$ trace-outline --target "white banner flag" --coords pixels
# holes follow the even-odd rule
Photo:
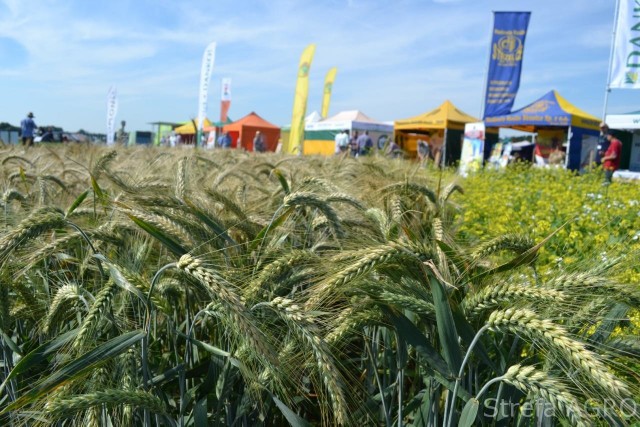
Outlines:
[[[115,118],[117,113],[118,107],[117,90],[115,86],[111,86],[108,91],[107,98],[107,145],[113,145],[115,142]]]
[[[614,41],[611,69],[611,80],[609,86],[611,88],[620,88],[635,89],[640,88],[640,79],[638,78],[640,71],[640,47],[638,35],[638,28],[640,28],[640,3],[636,0],[619,0],[619,10],[618,8],[616,31]]]
[[[204,126],[204,120],[206,116],[209,84],[214,66],[215,58],[216,43],[213,42],[207,46],[203,55],[200,80],[199,102],[198,117],[198,135],[200,135]],[[196,141],[196,145],[200,145],[200,141]]]

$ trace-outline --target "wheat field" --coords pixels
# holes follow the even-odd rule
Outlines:
[[[460,198],[471,197],[454,174],[375,156],[362,159],[261,155],[225,150],[117,148],[72,145],[30,148],[4,147],[0,150],[1,174],[0,297],[0,425],[21,426],[302,426],[311,425],[434,426],[633,425],[640,422],[638,399],[640,343],[629,327],[628,313],[640,307],[638,283],[619,283],[611,278],[625,265],[618,257],[598,264],[584,260],[569,271],[541,268],[538,253],[547,241],[535,241],[520,229],[482,242],[459,238]]]

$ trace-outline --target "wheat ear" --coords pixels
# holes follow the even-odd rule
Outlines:
[[[26,201],[27,197],[15,189],[8,189],[3,193],[2,200],[4,205],[6,205],[12,201],[12,200],[16,200],[22,203]]]
[[[101,156],[96,162],[91,171],[91,174],[96,181],[97,181],[102,173],[106,170],[108,166],[117,156],[117,150],[112,150]]]
[[[511,283],[502,283],[494,286],[487,286],[477,293],[469,295],[462,301],[462,306],[463,310],[473,316],[478,314],[485,310],[516,299],[525,299],[529,301],[538,301],[561,302],[565,301],[565,296],[563,292],[551,289],[547,289]]]
[[[402,182],[389,185],[381,189],[382,194],[398,193],[402,194],[415,193],[422,194],[433,203],[435,204],[437,199],[435,192],[429,188],[423,185],[415,183],[407,182]]]
[[[300,264],[305,261],[316,257],[311,251],[294,250],[268,264],[260,271],[255,279],[251,281],[244,294],[248,300],[251,300],[260,294],[266,291],[265,286],[279,278],[284,274],[292,270],[294,266]]]
[[[111,389],[73,396],[68,398],[52,400],[45,405],[45,412],[53,419],[67,418],[69,415],[103,405],[111,407],[126,405],[141,409],[144,409],[156,414],[161,414],[165,413],[164,405],[160,399],[147,392],[142,391]]]
[[[109,279],[97,295],[92,306],[87,315],[84,319],[79,331],[73,343],[73,347],[77,349],[84,345],[87,335],[92,329],[97,319],[99,319],[109,306],[112,299],[118,287],[116,283],[111,279]]]
[[[176,180],[175,194],[176,198],[182,200],[186,194],[187,181],[186,170],[187,162],[188,158],[183,156],[178,163],[178,167],[177,171]]]
[[[220,301],[228,311],[231,322],[234,327],[229,330],[238,330],[240,334],[248,339],[251,343],[262,355],[271,361],[276,361],[275,352],[266,339],[263,333],[258,329],[252,316],[236,293],[231,290],[231,285],[223,278],[214,271],[206,268],[202,265],[202,261],[193,257],[189,254],[185,254],[179,260],[177,264],[178,268],[196,279],[205,286],[209,288],[211,295]]]
[[[379,311],[372,308],[361,309],[357,311],[353,308],[349,307],[342,312],[339,316],[332,324],[333,326],[325,337],[325,341],[330,345],[334,346],[346,340],[351,334],[365,326],[369,326],[377,324],[382,324],[384,320],[383,314]]]
[[[344,237],[344,233],[341,226],[338,216],[334,209],[324,200],[315,194],[310,192],[297,192],[287,195],[284,199],[283,206],[287,208],[299,206],[309,206],[318,209],[327,219],[331,225],[333,231],[338,238]]]
[[[574,426],[585,427],[590,426],[589,418],[582,408],[579,402],[566,388],[561,382],[551,377],[546,373],[538,370],[531,366],[515,365],[510,367],[506,373],[500,378],[505,382],[515,387],[524,392],[531,392],[535,395],[540,396],[547,401],[557,410],[570,420]]]
[[[508,309],[492,312],[487,323],[491,327],[497,329],[507,329],[534,339],[541,339],[550,347],[558,350],[569,358],[572,362],[597,383],[601,387],[617,396],[626,397],[630,395],[628,386],[611,373],[596,354],[586,349],[584,344],[569,337],[568,333],[561,327],[546,319],[542,319],[529,309]]]
[[[535,246],[535,242],[531,238],[517,234],[505,234],[480,245],[473,251],[472,256],[475,260],[480,259],[497,252],[505,250],[513,252],[517,254],[521,254]]]
[[[76,302],[80,296],[80,288],[75,284],[65,284],[58,289],[49,306],[47,314],[44,320],[43,332],[46,334],[53,329],[54,323],[61,315],[62,310],[68,309],[67,304],[70,302]]]
[[[49,207],[45,207],[36,211],[20,223],[16,228],[5,235],[0,241],[0,260],[4,260],[11,252],[26,241],[34,238],[50,230],[63,227],[67,224],[63,214],[59,209]]]
[[[331,276],[328,279],[321,283],[305,306],[311,307],[318,303],[329,293],[351,281],[368,273],[378,266],[383,264],[397,257],[403,253],[402,249],[396,245],[381,245],[383,246],[373,247],[358,251],[358,254],[367,254],[359,259],[354,261],[351,265]]]
[[[319,329],[315,324],[313,318],[303,311],[299,305],[295,304],[292,300],[278,297],[271,301],[270,305],[276,309],[282,319],[300,336],[302,340],[308,343],[313,351],[320,374],[331,398],[333,411],[337,424],[341,425],[345,425],[348,418],[348,410],[344,394],[344,384],[338,370],[330,350],[326,342],[321,338]]]

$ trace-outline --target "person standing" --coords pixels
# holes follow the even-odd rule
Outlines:
[[[355,131],[352,135],[350,139],[350,153],[352,157],[356,157],[358,153],[358,140],[359,136],[357,131]]]
[[[368,155],[373,147],[373,141],[369,135],[368,131],[364,131],[364,133],[359,136],[357,140],[359,152],[359,156],[364,156]]]
[[[417,153],[419,161],[421,165],[421,166],[425,166],[429,158],[430,151],[430,147],[426,140],[420,139],[418,139],[417,144]]]
[[[602,158],[602,162],[605,173],[605,184],[611,184],[614,172],[619,168],[622,149],[622,144],[620,140],[614,137],[611,130],[607,130],[606,139],[609,144],[607,149]]]
[[[220,146],[222,148],[226,149],[231,147],[232,143],[231,137],[230,136],[228,132],[224,132],[221,137]]]
[[[253,148],[254,152],[264,152],[265,150],[265,146],[264,139],[260,131],[256,131],[255,138],[254,136],[253,143]]]
[[[342,131],[336,135],[335,140],[335,154],[339,154],[347,151],[347,149],[349,145],[349,138],[348,131],[344,130]]]
[[[21,137],[22,145],[28,147],[33,145],[34,134],[37,127],[33,119],[35,115],[31,112],[29,112],[26,118],[21,121],[21,129],[20,133]]]
[[[607,136],[609,132],[609,127],[605,122],[601,122],[599,126],[601,132],[598,143],[596,153],[595,161],[596,165],[602,164],[602,158],[605,154],[609,146],[609,143],[607,139]]]
[[[127,139],[127,135],[126,130],[125,132],[126,121],[122,120],[120,129],[116,132],[116,143],[123,146],[127,145],[128,141]]]

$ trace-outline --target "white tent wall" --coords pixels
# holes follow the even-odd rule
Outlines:
[[[607,115],[605,121],[611,129],[618,129],[622,130],[635,129],[640,129],[640,114],[636,113],[630,114]]]

